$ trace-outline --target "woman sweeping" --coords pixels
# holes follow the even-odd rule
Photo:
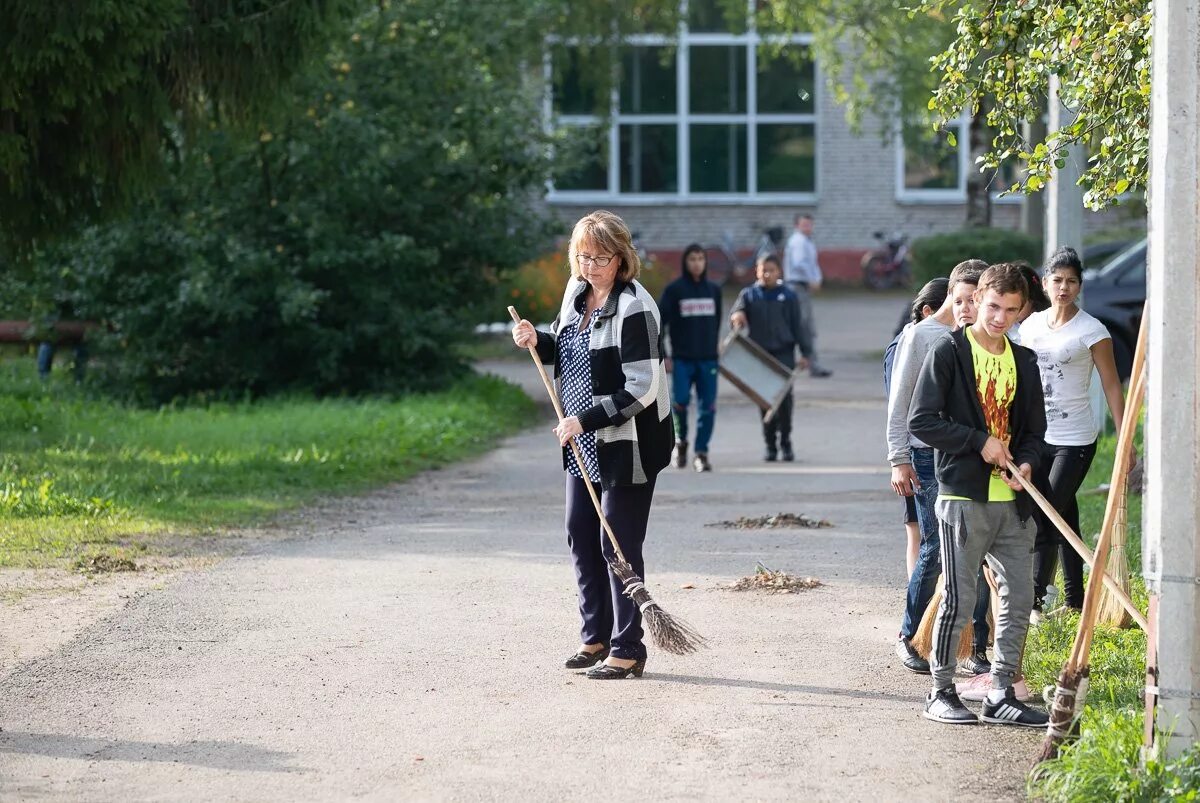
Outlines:
[[[576,222],[568,250],[571,273],[561,306],[550,333],[539,332],[524,318],[513,329],[514,344],[524,349],[534,344],[541,362],[552,366],[565,416],[554,431],[562,446],[566,475],[566,530],[578,584],[581,636],[579,650],[564,662],[568,669],[588,668],[591,679],[617,679],[642,675],[646,662],[641,613],[607,563],[614,554],[590,498],[587,483],[594,487],[623,554],[640,578],[645,578],[642,550],[657,474],[667,466],[675,440],[662,350],[660,314],[652,296],[636,281],[641,264],[626,224],[612,212],[595,211]],[[583,457],[583,472],[567,446],[573,438]]]
[[[1047,421],[1046,440],[1050,453],[1035,483],[1074,531],[1079,533],[1079,513],[1076,495],[1095,456],[1098,427],[1088,399],[1094,367],[1098,372],[1110,412],[1119,432],[1124,412],[1124,400],[1113,353],[1113,341],[1105,326],[1077,305],[1082,286],[1083,265],[1075,249],[1063,247],[1051,256],[1043,271],[1042,286],[1050,300],[1050,308],[1030,316],[1021,327],[1021,343],[1037,353],[1043,387]],[[1035,622],[1040,618],[1048,586],[1054,576],[1057,553],[1061,551],[1065,605],[1076,610],[1082,608],[1084,594],[1083,561],[1050,521],[1037,512],[1038,534],[1034,565],[1035,589],[1033,616]]]

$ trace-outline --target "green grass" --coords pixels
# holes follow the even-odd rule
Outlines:
[[[0,566],[89,562],[97,551],[121,555],[136,537],[158,533],[193,533],[258,522],[324,495],[353,492],[404,479],[421,470],[479,453],[529,419],[533,403],[518,389],[494,378],[470,377],[445,392],[392,399],[283,399],[249,403],[138,409],[91,396],[66,383],[41,384],[25,360],[0,367]]]
[[[1143,738],[1143,687],[1145,680],[1146,634],[1136,627],[1122,630],[1098,623],[1090,651],[1090,683],[1079,741],[1066,743],[1057,759],[1041,764],[1029,780],[1029,794],[1035,798],[1065,802],[1107,800],[1136,801],[1200,801],[1200,746],[1174,762],[1148,761],[1143,769],[1140,754]],[[1053,685],[1070,652],[1079,619],[1077,612],[1044,621],[1030,631],[1023,666],[1029,688],[1037,690]],[[1086,492],[1110,481],[1115,452],[1115,437],[1105,436],[1099,441],[1096,457],[1081,490],[1079,498],[1081,536],[1094,548],[1104,514],[1106,495]],[[1141,575],[1141,496],[1130,494],[1127,509],[1127,544],[1131,597],[1145,611],[1148,598]],[[1061,572],[1055,584],[1062,587]]]

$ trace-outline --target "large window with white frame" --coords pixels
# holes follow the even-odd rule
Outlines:
[[[965,201],[969,151],[968,138],[969,118],[963,116],[937,130],[927,129],[897,135],[896,166],[897,199],[901,201],[935,203],[960,203]]]
[[[677,35],[636,35],[624,40],[617,61],[618,77],[605,104],[598,102],[596,71],[584,63],[589,49],[567,40],[550,42],[545,59],[547,121],[564,133],[563,142],[572,151],[572,169],[555,177],[549,199],[571,203],[615,199],[629,203],[679,200],[693,202],[759,199],[770,202],[809,201],[816,196],[816,119],[817,72],[809,51],[810,36],[763,34],[754,29],[748,2],[746,19],[726,20],[716,0],[691,0]]]
[[[965,114],[937,131],[928,130],[909,136],[897,135],[896,168],[897,199],[902,202],[915,203],[965,203],[968,169],[976,169],[970,162],[969,128],[971,119]],[[1022,177],[1023,170],[1014,159],[1004,164],[991,176],[989,189],[993,203],[1016,204],[1023,202],[1021,193],[1005,194],[1006,190]]]

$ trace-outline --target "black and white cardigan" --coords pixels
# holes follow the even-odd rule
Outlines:
[[[646,483],[668,464],[675,437],[664,360],[660,313],[652,296],[636,281],[628,283],[617,282],[597,316],[590,338],[590,363],[593,405],[578,417],[584,432],[595,432],[602,488]],[[579,297],[589,289],[587,283],[573,278],[568,283],[561,306],[550,333],[538,331],[537,351],[543,364],[554,365],[554,379],[559,380],[560,368],[557,358],[558,331],[572,319]],[[563,461],[574,460],[569,448],[563,448]]]

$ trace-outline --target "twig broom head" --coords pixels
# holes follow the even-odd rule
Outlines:
[[[624,593],[637,605],[642,614],[644,624],[657,648],[672,654],[683,655],[693,653],[705,645],[707,640],[686,621],[667,612],[653,600],[641,579],[629,564],[623,561],[615,560],[610,564],[617,577],[625,584]]]
[[[1127,548],[1127,484],[1122,483],[1115,513],[1107,565],[1107,572],[1127,594],[1130,590]],[[1101,592],[1098,620],[1116,627],[1128,627],[1133,619],[1120,600],[1116,598],[1108,588],[1104,587]]]
[[[934,630],[937,620],[937,616],[943,597],[943,578],[939,577],[937,586],[909,643],[920,656],[928,660],[933,648],[934,638]],[[973,654],[974,627],[972,621],[968,620],[961,634],[957,648],[956,655],[957,660],[965,659]]]

